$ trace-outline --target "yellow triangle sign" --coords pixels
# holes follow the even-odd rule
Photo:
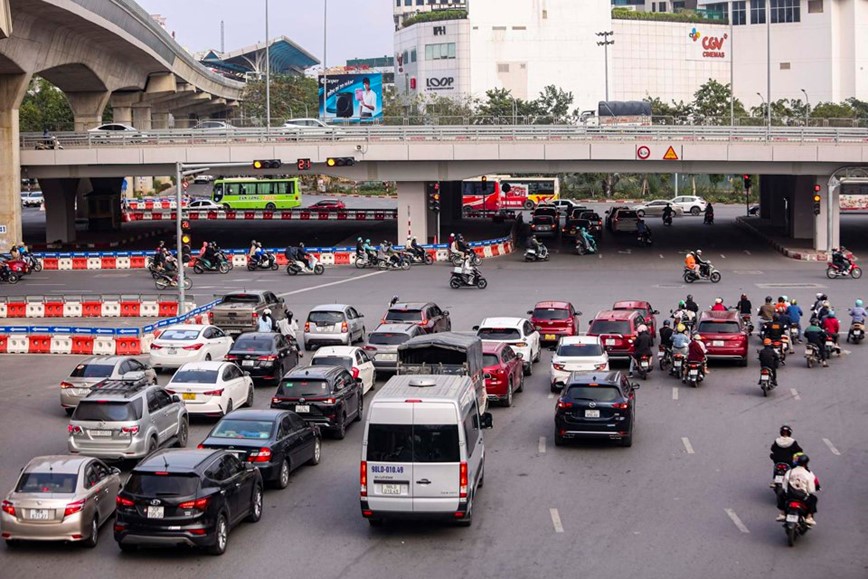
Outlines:
[[[663,157],[663,160],[679,160],[679,158],[676,152],[672,146],[669,146],[668,149]]]

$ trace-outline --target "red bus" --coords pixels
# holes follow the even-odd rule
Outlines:
[[[465,213],[477,211],[492,211],[526,209],[534,209],[538,204],[559,199],[559,182],[557,178],[537,177],[512,177],[508,175],[493,175],[463,180],[462,185],[462,208]]]

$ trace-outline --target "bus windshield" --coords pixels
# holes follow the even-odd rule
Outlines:
[[[215,180],[212,195],[213,201],[222,205],[228,209],[241,209],[264,210],[289,209],[301,206],[301,196],[298,178],[265,178],[261,179],[227,178]]]

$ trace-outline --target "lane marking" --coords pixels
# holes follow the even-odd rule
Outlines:
[[[693,447],[688,438],[689,437],[682,437],[681,439],[684,447],[687,453],[690,454],[695,454]]]
[[[555,395],[553,394],[555,393],[549,393],[547,396],[548,399],[553,399]]]
[[[678,400],[679,398],[679,391],[678,387],[673,387],[672,390],[672,400]]]
[[[618,250],[619,255],[620,254],[624,254],[629,255],[632,253],[631,249],[627,248],[629,249],[622,250]]]
[[[836,448],[828,438],[822,438],[823,441],[829,449],[834,455],[839,456],[841,455],[840,451]]]
[[[751,252],[748,250],[744,250],[744,253],[749,256],[751,255]]]
[[[39,287],[58,286],[64,286],[68,284],[45,283],[29,283],[31,284],[26,284],[30,287]]]
[[[539,438],[539,442],[538,451],[541,454],[546,452],[546,438],[547,437],[543,436]]]
[[[741,533],[749,534],[750,532],[746,526],[737,515],[734,510],[730,508],[726,508],[725,511],[726,513]]]
[[[556,533],[563,533],[564,529],[557,509],[555,508],[550,508],[550,514],[553,525]]]
[[[726,256],[724,254],[720,254],[720,256],[722,259],[726,259]]]
[[[346,279],[311,287],[278,294],[278,297],[284,297],[321,289],[351,282],[387,273],[388,270],[384,270]]]
[[[664,259],[664,255],[663,254],[659,254],[660,259]]]
[[[798,401],[801,400],[800,396],[797,390],[793,388],[791,391],[792,394],[794,399]]]
[[[598,253],[598,258],[601,259],[603,258],[602,253]]]

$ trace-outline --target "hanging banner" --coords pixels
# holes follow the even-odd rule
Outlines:
[[[327,123],[368,123],[379,122],[382,118],[383,91],[382,74],[376,73],[330,75],[326,77],[327,86],[324,91],[324,76],[319,76],[319,104],[320,118]]]

